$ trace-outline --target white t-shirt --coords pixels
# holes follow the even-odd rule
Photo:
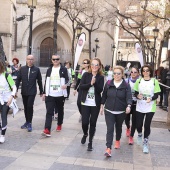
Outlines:
[[[94,86],[93,86],[89,88],[86,98],[85,103],[82,103],[82,105],[91,106],[96,106],[95,99],[95,93],[94,89],[95,91]]]
[[[131,88],[132,97],[133,101],[137,101],[137,97],[136,99],[135,94],[134,86],[135,82],[134,84],[133,82],[129,80],[129,84]]]
[[[154,83],[152,79],[148,80],[150,81],[146,81],[143,79],[142,78],[139,84],[139,94],[142,94],[143,95],[143,99],[141,100],[137,100],[137,103],[136,110],[142,113],[144,113],[151,112],[153,104],[154,104],[154,101],[152,101],[148,103],[146,103],[147,98],[149,97],[149,98],[153,97],[154,93]]]
[[[50,78],[50,85],[49,96],[57,97],[62,96],[63,96],[62,90],[61,87],[60,75],[59,74],[60,67],[55,68],[53,67],[52,66],[52,70]]]
[[[7,102],[11,95],[11,91],[9,87],[8,82],[6,80],[5,76],[1,74],[0,75],[0,101],[2,105],[4,103],[2,102]]]

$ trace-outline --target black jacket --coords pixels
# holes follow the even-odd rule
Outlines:
[[[91,83],[92,77],[93,76],[92,73],[85,72],[82,77],[80,84],[80,87],[79,85],[82,94],[81,95],[81,102],[85,102],[88,91],[90,87],[92,87]],[[103,91],[104,81],[104,76],[97,74],[96,77],[96,82],[94,83],[95,97],[96,106],[100,106],[101,102],[101,92]]]
[[[29,81],[28,78],[28,72],[29,68],[27,65],[22,67],[21,68],[18,73],[16,83],[17,90],[18,90],[20,83],[22,80],[21,94],[26,95],[36,95],[37,93],[37,89],[36,80],[37,80],[39,88],[40,94],[43,94],[43,90],[42,79],[41,73],[39,68],[35,66],[33,66],[30,68]]]
[[[68,73],[67,68],[61,65],[60,64],[60,68],[59,72],[60,78],[65,78],[65,83],[66,85],[69,81]],[[50,77],[51,75],[53,65],[51,66],[47,69],[45,82],[44,86],[44,90],[43,93],[46,94],[46,89],[47,77]]]
[[[111,79],[110,83],[106,82],[102,96],[102,100],[101,103],[104,104],[105,104],[105,108],[111,111],[125,111],[128,104],[132,105],[132,98],[131,89],[129,84],[125,82],[124,78],[123,81],[117,89],[115,85],[114,86],[114,81],[112,80]]]

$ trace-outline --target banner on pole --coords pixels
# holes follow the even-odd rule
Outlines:
[[[85,33],[81,33],[81,34],[78,39],[76,47],[75,55],[74,64],[74,71],[75,71],[78,61],[80,57],[80,55],[84,46],[86,38],[86,34]]]
[[[141,68],[144,64],[143,55],[141,47],[139,43],[136,43],[135,46],[136,51],[139,58],[139,61],[141,65]]]

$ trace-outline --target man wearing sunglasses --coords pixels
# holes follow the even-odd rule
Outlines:
[[[45,99],[46,109],[46,117],[44,130],[42,134],[42,135],[47,136],[51,136],[51,131],[52,117],[54,114],[55,104],[58,110],[58,125],[56,129],[56,131],[61,131],[62,126],[63,122],[64,112],[64,107],[65,97],[67,97],[67,92],[66,87],[67,89],[67,84],[69,81],[68,75],[67,68],[61,65],[60,62],[60,56],[56,54],[52,56],[52,60],[51,58],[52,63],[51,67],[47,70],[45,84],[44,88],[44,92],[43,99]]]

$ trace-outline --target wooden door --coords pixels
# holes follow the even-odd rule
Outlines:
[[[49,38],[44,39],[41,44],[40,47],[40,66],[43,67],[49,67],[51,63],[51,59],[53,51],[53,39],[51,37],[47,37]]]

